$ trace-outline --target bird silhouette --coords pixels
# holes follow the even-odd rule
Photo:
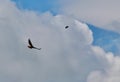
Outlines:
[[[69,28],[69,26],[65,26],[65,29]]]
[[[30,39],[28,39],[28,45],[29,43],[28,48],[32,49],[36,49],[41,50],[41,48],[34,47]]]

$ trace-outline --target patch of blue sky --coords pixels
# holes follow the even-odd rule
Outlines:
[[[120,43],[120,34],[116,33],[115,32],[102,29],[89,24],[88,23],[89,28],[93,31],[93,36],[94,38],[93,45],[99,46],[103,48],[106,52],[112,52],[116,54],[119,54],[120,53],[119,49]]]
[[[40,12],[47,12],[48,11],[52,13],[53,15],[57,13],[57,8],[58,10],[59,6],[57,3],[57,0],[11,0],[15,2],[18,7],[18,8],[22,9],[26,9],[35,11]]]

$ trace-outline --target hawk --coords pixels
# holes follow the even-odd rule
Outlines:
[[[28,39],[28,45],[29,43],[28,48],[32,49],[36,49],[41,50],[41,48],[34,47],[30,39]]]

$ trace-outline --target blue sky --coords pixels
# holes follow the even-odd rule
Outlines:
[[[119,27],[120,23],[119,25],[120,20],[118,19],[120,19],[119,14],[120,14],[119,3],[120,1],[118,0],[112,1],[114,0],[108,0],[104,1],[104,0],[99,1],[95,0],[91,0],[91,2],[89,2],[89,0],[59,0],[30,0],[32,1],[26,0],[13,0],[11,1],[15,1],[17,5],[19,8],[32,10],[40,12],[50,11],[54,14],[60,14],[60,13],[68,15],[83,21],[87,21],[89,23],[104,29],[104,28],[110,30],[116,31],[116,32],[120,33],[119,31],[120,29]]]
[[[26,0],[18,0],[20,1],[15,0],[16,5],[10,0],[0,0],[0,82],[120,82],[120,31],[119,24],[120,26],[119,16],[119,0],[99,0],[101,1],[93,0],[60,0],[54,1],[55,0],[49,1],[44,0],[44,2],[39,0],[34,0],[30,1]],[[31,49],[28,48],[28,38],[30,38],[32,42],[35,47],[42,48],[41,50]],[[65,25],[69,25],[69,28],[65,29]]]
[[[119,52],[118,46],[120,45],[119,43],[120,39],[120,34],[115,32],[103,29],[99,28],[95,26],[91,25],[88,24],[88,25],[93,32],[94,40],[93,45],[97,45],[101,47],[107,52],[109,52],[109,51],[114,53],[116,54],[120,53]]]
[[[45,12],[49,11],[53,13],[54,14],[58,13],[57,12],[58,7],[59,9],[59,3],[58,5],[57,0],[30,0],[32,1],[28,0],[13,0],[11,1],[15,1],[18,7],[22,9],[26,9],[35,11],[40,12]]]

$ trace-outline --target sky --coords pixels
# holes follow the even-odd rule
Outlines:
[[[93,24],[102,28],[115,31],[119,33],[120,33],[120,26],[119,28],[120,22],[120,15],[119,17],[120,12],[119,5],[120,1],[118,0],[98,0],[100,1],[96,0],[73,0],[75,1],[71,0],[62,0],[60,1],[62,6],[61,7],[63,8],[60,8],[60,11],[68,15],[70,15],[80,20]]]
[[[119,25],[119,21],[111,19],[115,17],[113,17],[114,13],[120,13],[118,12],[113,12],[113,14],[108,17],[104,18],[99,20],[99,15],[95,20],[97,21],[92,21],[91,17],[87,19],[86,16],[93,15],[89,10],[89,14],[87,10],[88,9],[78,10],[81,6],[78,5],[78,3],[88,3],[85,5],[93,5],[92,0],[89,4],[87,0],[81,1],[83,0],[74,0],[74,3],[72,0],[56,1],[52,0],[51,2],[44,0],[48,2],[43,2],[40,0],[31,0],[31,2],[26,0],[17,0],[13,1],[9,0],[0,0],[0,82],[58,82],[120,82],[120,58],[119,53],[120,55],[119,40],[120,40],[119,33],[119,27],[113,28],[114,25],[117,26]],[[27,39],[30,38],[33,43],[36,47],[41,47],[41,50],[29,49],[27,46],[28,44]],[[79,12],[87,13],[84,15],[85,19],[81,18],[82,15],[79,15]],[[107,23],[112,20],[115,23],[110,25],[109,29]],[[111,9],[114,4],[112,0],[109,0]],[[98,3],[94,0],[93,1],[98,7]],[[67,25],[69,25],[68,29],[63,28]],[[104,7],[102,12],[105,13]],[[114,0],[116,3],[120,1]],[[43,4],[45,5],[39,5],[38,3]],[[112,9],[107,11],[112,12]],[[107,27],[101,27],[105,25]],[[104,2],[103,6],[106,4]],[[94,12],[92,13],[98,14]],[[108,42],[105,40],[109,40]],[[72,12],[73,14],[69,13]],[[108,18],[111,17],[112,15],[112,18]]]
[[[62,14],[73,17],[79,20],[84,21],[86,22],[102,28],[105,29],[114,31],[120,33],[120,15],[119,17],[120,12],[119,5],[120,1],[118,0],[99,0],[101,1],[95,0],[89,0],[91,1],[87,0],[50,0],[52,1],[46,0],[30,0],[32,1],[26,0],[13,0],[11,1],[15,1],[17,5],[19,8],[32,10],[40,12],[45,12],[49,11],[53,13],[52,14],[56,15],[57,14]]]
[[[13,0],[11,1],[15,1],[17,5],[18,8],[23,9],[29,10],[33,10],[40,13],[41,11],[41,13],[44,12],[50,11],[51,12],[55,15],[57,13],[57,9],[59,9],[59,3],[58,5],[57,0],[50,0],[52,1],[46,0],[30,0],[32,1],[26,0]]]

